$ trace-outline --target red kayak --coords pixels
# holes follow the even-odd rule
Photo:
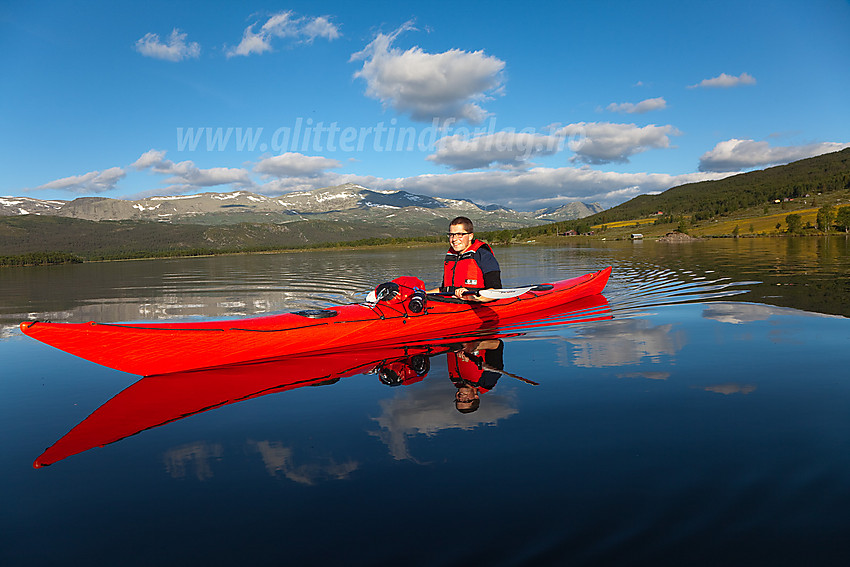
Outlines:
[[[610,267],[598,272],[559,282],[532,286],[517,296],[483,303],[463,301],[437,295],[424,295],[422,281],[405,276],[377,288],[387,292],[372,302],[259,317],[217,321],[173,323],[77,323],[22,322],[20,328],[24,334],[69,353],[102,365],[133,374],[144,375],[164,374],[322,351],[404,344],[408,342],[452,337],[458,334],[498,327],[515,318],[565,305],[573,301],[602,293],[612,271]]]
[[[286,357],[257,363],[225,366],[215,368],[144,377],[110,399],[40,455],[34,462],[34,468],[47,466],[68,457],[96,447],[102,447],[144,431],[234,403],[309,386],[322,386],[334,384],[345,378],[361,374],[373,374],[381,382],[389,386],[409,385],[424,379],[429,371],[431,357],[462,349],[464,344],[487,339],[498,339],[521,335],[523,329],[611,319],[608,304],[600,294],[573,301],[564,306],[513,319],[509,324],[486,334],[471,334],[460,336],[449,342],[433,342],[367,349],[344,350]],[[512,375],[526,382],[531,381]]]

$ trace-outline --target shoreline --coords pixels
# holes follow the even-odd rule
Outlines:
[[[350,251],[368,249],[443,248],[444,242],[407,242],[383,243],[363,245],[347,245],[341,242],[339,245],[261,250],[211,252],[200,254],[181,254],[145,255],[103,259],[88,259],[77,257],[73,260],[42,263],[15,264],[1,261],[22,258],[28,255],[18,255],[0,256],[0,268],[45,267],[72,264],[81,264],[175,259],[206,258],[224,256],[287,254],[300,254],[314,252],[339,251]],[[623,235],[612,237],[603,232],[592,235],[580,235],[564,236],[547,234],[508,243],[495,241],[485,238],[483,240],[496,246],[532,246],[574,243],[647,241],[667,243],[684,243],[734,239],[817,238],[843,237],[850,238],[850,232],[843,232],[812,234],[772,233],[743,234],[706,235],[683,233],[675,231],[661,233],[643,234],[641,239]],[[54,252],[34,253],[37,254],[60,254]]]

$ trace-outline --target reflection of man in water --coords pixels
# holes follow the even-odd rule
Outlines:
[[[449,376],[456,387],[455,404],[457,410],[462,413],[470,413],[476,411],[480,405],[479,395],[494,388],[500,376],[500,371],[504,368],[503,355],[504,343],[497,339],[492,339],[463,344],[458,350],[448,353],[448,368]]]

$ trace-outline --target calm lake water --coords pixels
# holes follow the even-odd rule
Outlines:
[[[744,239],[672,244],[640,242],[498,248],[505,287],[563,279],[613,265],[612,279],[596,308],[554,317],[501,339],[495,387],[482,395],[478,412],[458,413],[449,368],[453,355],[440,345],[420,354],[419,374],[392,388],[380,370],[404,359],[399,352],[337,353],[259,365],[231,374],[215,372],[156,381],[97,366],[24,337],[16,327],[21,320],[84,321],[186,320],[245,316],[358,302],[377,284],[408,273],[436,286],[443,249],[337,251],[126,262],[0,270],[0,475],[3,491],[0,531],[0,565],[689,565],[846,565],[850,560],[850,248],[844,236],[825,239]],[[48,467],[33,468],[34,460],[92,414],[76,431],[84,439]]]

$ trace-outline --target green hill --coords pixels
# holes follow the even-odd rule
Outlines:
[[[850,148],[841,151],[802,160],[785,165],[736,175],[721,180],[693,183],[674,187],[658,195],[641,195],[627,202],[597,214],[582,219],[582,223],[592,225],[647,217],[660,211],[667,215],[678,216],[687,215],[694,221],[716,218],[743,209],[787,198],[800,198],[804,196],[850,189]]]

